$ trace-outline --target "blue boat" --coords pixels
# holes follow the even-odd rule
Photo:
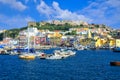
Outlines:
[[[2,44],[4,45],[0,45],[1,50],[2,49],[7,45]]]
[[[113,48],[113,51],[116,52],[120,52],[120,47],[117,47]]]
[[[12,50],[13,51],[15,51],[19,53],[28,52],[28,49],[17,48]],[[31,53],[35,53],[35,49],[34,48],[30,48],[32,49],[29,49],[30,54]]]

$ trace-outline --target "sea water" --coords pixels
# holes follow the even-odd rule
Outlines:
[[[0,55],[0,80],[120,80],[120,67],[116,66],[110,66],[109,62],[110,63],[112,61],[120,61],[120,53],[115,53],[109,50],[80,50],[82,51],[77,51],[75,56],[72,56],[64,59],[58,60],[45,60],[38,58],[37,58],[34,60],[25,60],[19,59],[17,55],[16,56],[6,55]],[[46,50],[46,52],[50,53],[52,52],[51,48],[50,50]]]

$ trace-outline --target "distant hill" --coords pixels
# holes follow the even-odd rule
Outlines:
[[[4,33],[0,33],[0,40],[4,39],[2,38],[6,36],[9,37],[16,38],[17,37],[19,32],[23,30],[27,29],[28,26],[30,27],[35,27],[39,30],[43,29],[41,30],[43,30],[47,29],[51,31],[57,30],[68,31],[70,27],[71,28],[84,28],[82,27],[86,28],[86,27],[90,29],[97,28],[105,28],[109,30],[111,30],[111,28],[106,26],[107,25],[101,24],[102,25],[96,24],[89,24],[85,23],[75,24],[69,22],[68,24],[67,22],[63,24],[64,23],[61,24],[60,22],[59,24],[57,23],[58,24],[46,22],[30,22],[30,24],[27,24],[29,25],[25,27],[21,28],[16,28],[5,31]]]
[[[17,37],[20,31],[27,29],[27,27],[22,27],[24,28],[16,28],[4,31],[5,32],[0,33],[0,41],[3,40],[4,37],[8,37],[15,38]]]

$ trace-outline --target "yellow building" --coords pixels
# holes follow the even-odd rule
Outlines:
[[[99,36],[94,36],[94,40],[96,40],[100,38]]]
[[[54,45],[60,45],[61,40],[62,36],[62,34],[60,34],[57,30],[56,32],[48,34],[48,38],[50,38],[50,43]]]
[[[88,38],[92,38],[92,35],[90,29],[88,32]]]
[[[115,39],[111,39],[109,45],[109,46],[113,47],[111,46],[115,46],[115,42],[116,44]]]
[[[86,29],[86,31],[90,29],[88,28],[84,28],[85,31]]]
[[[97,39],[96,43],[95,44],[96,47],[101,47],[105,44],[107,43],[107,39],[99,39],[101,38]]]
[[[56,31],[56,32],[49,34],[48,35],[49,38],[54,37],[61,38],[62,37],[62,33],[61,35],[60,33]]]
[[[61,38],[62,36],[59,32],[55,32],[54,35],[54,37],[57,37]]]
[[[116,39],[116,47],[120,47],[120,39]]]
[[[101,47],[103,42],[102,41],[101,39],[98,39],[95,44],[96,47]]]

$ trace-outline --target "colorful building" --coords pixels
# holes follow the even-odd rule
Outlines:
[[[110,46],[111,47],[115,46],[115,42],[116,43],[115,39],[110,39],[109,47]]]
[[[101,47],[105,44],[107,43],[107,39],[99,39],[101,38],[97,39],[96,43],[95,44],[96,47]]]
[[[120,39],[116,39],[116,47],[120,47]]]

